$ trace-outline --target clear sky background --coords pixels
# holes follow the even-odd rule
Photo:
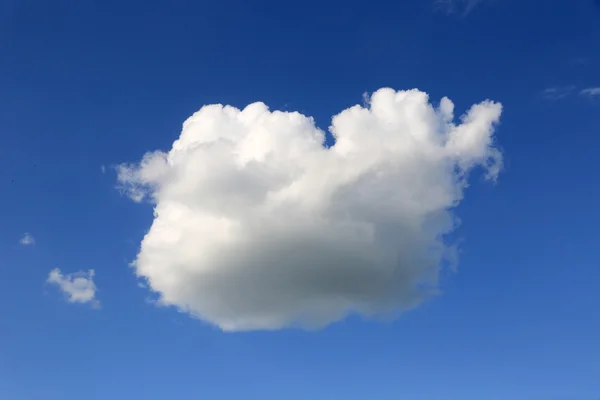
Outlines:
[[[173,2],[2,0],[0,8],[0,399],[12,400],[129,399],[237,399],[596,400],[600,394],[599,168],[600,88],[600,4],[591,0],[466,0],[434,5],[429,0],[316,2],[177,1]],[[241,107],[260,100],[274,109],[295,110],[315,118],[316,125],[326,130],[333,114],[362,101],[362,94],[384,87],[425,90],[436,104],[444,95],[454,100],[457,115],[489,97],[505,106],[495,137],[504,155],[504,168],[495,185],[476,172],[456,213],[463,223],[452,235],[462,240],[458,272],[442,274],[442,293],[390,323],[352,316],[313,333],[296,329],[228,333],[169,307],[155,307],[130,266],[153,219],[151,204],[135,204],[118,190],[114,165],[139,160],[147,150],[169,150],[180,132],[182,122],[205,104],[220,103]],[[66,274],[93,269],[95,288],[78,287],[81,303],[71,303],[47,278],[55,267]]]

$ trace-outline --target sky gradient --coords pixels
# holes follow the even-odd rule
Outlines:
[[[0,398],[11,400],[130,399],[317,399],[596,400],[600,394],[600,274],[598,257],[600,188],[596,158],[600,144],[600,8],[595,1],[480,0],[436,3],[428,1],[306,2],[291,4],[267,1],[179,2],[53,1],[22,0],[0,3],[0,263]],[[445,269],[440,276],[442,294],[424,300],[419,306],[390,322],[353,315],[317,331],[292,329],[229,333],[171,307],[157,307],[147,287],[142,287],[131,266],[153,221],[152,204],[132,202],[118,186],[118,164],[139,162],[147,151],[169,151],[182,130],[182,123],[205,104],[227,104],[240,108],[260,100],[273,110],[296,111],[314,118],[316,126],[327,132],[332,117],[382,87],[425,91],[436,108],[444,95],[453,100],[457,117],[487,98],[504,106],[493,138],[503,155],[503,166],[496,183],[486,180],[481,169],[474,171],[455,214],[461,222],[449,239],[461,243],[457,273]]]

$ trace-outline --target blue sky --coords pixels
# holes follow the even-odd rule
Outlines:
[[[600,145],[600,52],[600,5],[593,1],[478,0],[436,5],[428,1],[314,2],[195,2],[37,1],[3,1],[0,7],[0,178],[3,188],[0,204],[0,398],[14,400],[45,399],[323,399],[592,400],[600,397],[600,275],[598,260],[599,189],[595,156]],[[460,241],[461,253],[457,273],[442,272],[442,295],[429,298],[391,322],[352,315],[316,331],[281,329],[231,333],[170,307],[157,307],[130,265],[153,221],[152,204],[132,202],[117,186],[116,164],[138,162],[147,151],[169,151],[185,120],[205,104],[228,104],[241,108],[258,100],[275,109],[313,115],[316,125],[326,130],[334,115],[382,87],[423,90],[435,106],[444,95],[452,99],[458,116],[486,98],[502,103],[504,109],[494,136],[505,163],[495,185],[476,169],[455,214],[462,222],[451,236]],[[69,274],[79,273],[83,285],[69,286]]]

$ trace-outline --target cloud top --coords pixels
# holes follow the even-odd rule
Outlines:
[[[89,303],[96,307],[100,304],[98,300],[95,297],[97,289],[93,279],[95,274],[94,270],[89,270],[87,273],[82,271],[65,275],[57,268],[50,272],[46,282],[55,285],[67,296],[67,301],[71,303]]]
[[[336,144],[326,149],[324,132],[315,127],[313,119],[296,112],[270,111],[264,103],[253,103],[242,109],[219,105],[204,106],[184,123],[181,135],[168,152],[148,152],[139,163],[122,165],[117,169],[119,185],[134,201],[150,200],[154,205],[154,222],[143,240],[134,264],[136,273],[159,295],[159,304],[174,306],[194,316],[230,331],[292,327],[319,328],[353,313],[369,316],[391,316],[413,307],[438,291],[438,273],[450,248],[442,238],[456,227],[452,210],[462,198],[469,171],[481,165],[490,179],[496,179],[502,165],[501,153],[494,147],[494,128],[501,116],[501,104],[489,101],[474,105],[455,124],[453,102],[444,97],[437,108],[431,105],[427,94],[417,90],[397,91],[385,87],[375,92],[364,106],[355,105],[333,117],[330,129]]]

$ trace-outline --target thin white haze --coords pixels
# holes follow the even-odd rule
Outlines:
[[[122,164],[118,170],[119,185],[134,201],[148,200],[155,204],[153,224],[143,240],[134,266],[136,271],[159,296],[159,303],[173,306],[228,331],[274,329],[294,326],[311,329],[321,327],[354,313],[367,316],[393,316],[415,306],[438,291],[439,271],[451,248],[442,238],[456,227],[452,209],[461,201],[469,170],[483,166],[489,178],[495,180],[502,166],[502,155],[494,146],[494,129],[501,115],[502,105],[488,100],[473,106],[455,124],[453,103],[444,97],[437,108],[431,105],[427,94],[417,90],[397,91],[386,88],[376,91],[365,106],[354,105],[333,117],[330,129],[336,141],[331,148],[324,147],[325,133],[315,127],[313,119],[296,112],[270,111],[264,103],[252,103],[242,110],[229,106],[207,105],[184,122],[181,134],[169,152],[150,152],[137,164]]]

